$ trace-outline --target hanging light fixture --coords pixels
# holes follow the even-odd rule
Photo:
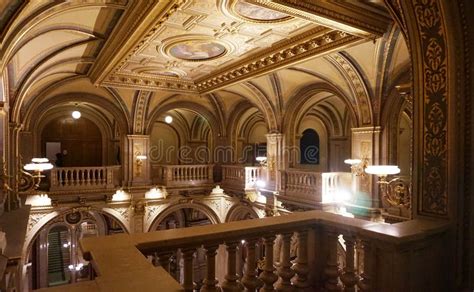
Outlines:
[[[79,119],[81,116],[81,112],[76,110],[77,111],[73,111],[72,113],[72,117],[75,119]]]
[[[173,118],[172,117],[168,115],[168,116],[165,117],[165,122],[169,124],[171,124],[173,120]]]
[[[73,111],[72,114],[71,114],[74,119],[79,119],[81,116],[81,112],[77,110],[78,105],[77,103],[75,104],[76,110]]]

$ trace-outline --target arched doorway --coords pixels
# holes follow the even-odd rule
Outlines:
[[[125,232],[125,228],[120,224],[118,220],[107,214],[94,211],[73,211],[57,216],[51,220],[38,231],[28,253],[27,263],[29,278],[28,285],[30,289],[36,289],[64,285],[88,280],[92,279],[92,271],[88,262],[84,259],[81,251],[79,247],[79,242],[82,238],[100,236]]]

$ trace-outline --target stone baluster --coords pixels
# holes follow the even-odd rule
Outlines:
[[[242,278],[242,283],[248,291],[255,291],[263,285],[262,281],[258,277],[257,269],[256,254],[256,246],[259,239],[253,238],[246,240],[247,254],[245,265],[245,272]]]
[[[208,181],[212,183],[214,180],[214,175],[213,171],[214,167],[213,165],[209,165],[208,168],[208,172],[207,177]]]
[[[338,236],[337,232],[331,228],[327,228],[326,231],[327,244],[328,254],[326,266],[324,270],[324,273],[326,277],[325,286],[326,291],[341,291],[338,281],[339,272],[337,258]]]
[[[277,281],[278,277],[275,273],[275,270],[273,262],[274,261],[273,256],[273,248],[275,239],[274,235],[264,236],[265,254],[265,265],[263,271],[259,277],[265,285],[259,290],[262,292],[270,292],[275,291],[273,284]]]
[[[226,242],[228,256],[228,260],[227,273],[225,277],[225,280],[222,285],[222,290],[225,292],[239,292],[243,290],[243,288],[238,279],[239,278],[236,272],[236,262],[237,248],[238,242]]]
[[[170,260],[172,256],[172,252],[161,252],[157,254],[159,265],[169,273],[170,271]]]
[[[344,285],[344,291],[352,292],[355,291],[355,286],[357,283],[357,278],[355,273],[354,264],[354,258],[355,238],[350,235],[344,235],[344,237],[346,248],[346,262],[343,273],[341,277],[341,280]]]
[[[360,276],[362,277],[359,281],[358,286],[361,290],[362,291],[371,291],[373,290],[372,283],[374,268],[373,264],[374,258],[372,252],[372,247],[371,243],[367,240],[363,240],[361,241],[363,248],[363,272]]]
[[[188,249],[182,249],[182,251],[184,267],[183,271],[184,275],[184,280],[183,285],[184,291],[188,292],[192,292],[194,288],[193,277],[193,260],[195,249],[191,248],[186,248]]]
[[[281,234],[281,250],[280,265],[278,271],[278,276],[280,277],[280,281],[277,284],[276,291],[280,291],[285,292],[290,291],[294,291],[294,287],[292,286],[291,279],[295,274],[291,267],[290,254],[291,240],[293,232],[289,232]]]
[[[300,291],[310,291],[310,285],[308,277],[309,272],[308,261],[308,233],[307,229],[302,231],[298,231],[297,234],[298,245],[296,262],[293,266],[293,270],[295,271],[296,275],[294,279],[294,286]]]
[[[218,248],[218,245],[211,245],[206,247],[206,262],[207,268],[206,279],[204,279],[204,284],[200,290],[202,292],[214,292],[221,291],[219,287],[217,285],[218,282],[215,276],[215,260],[217,252],[216,252]]]

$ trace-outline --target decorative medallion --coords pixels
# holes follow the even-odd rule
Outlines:
[[[261,22],[265,23],[272,22],[279,22],[288,20],[292,18],[288,15],[284,13],[263,7],[250,3],[245,0],[237,0],[232,7],[232,11],[240,17],[246,20],[253,22]]]
[[[188,40],[172,44],[166,51],[173,57],[183,60],[188,61],[206,61],[214,59],[219,57],[225,55],[227,51],[226,47],[222,44],[216,41],[203,39]]]
[[[65,221],[69,224],[73,225],[76,224],[81,221],[82,217],[81,212],[72,212],[74,213],[70,213],[66,214],[65,219]]]

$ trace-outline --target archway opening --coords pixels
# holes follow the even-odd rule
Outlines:
[[[37,232],[28,253],[28,283],[29,289],[37,289],[70,284],[83,281],[87,281],[92,279],[92,270],[89,264],[84,258],[82,252],[79,247],[79,241],[83,238],[101,236],[125,232],[124,227],[120,224],[118,220],[107,214],[95,211],[80,211],[78,212],[70,212],[56,217],[52,219]]]

